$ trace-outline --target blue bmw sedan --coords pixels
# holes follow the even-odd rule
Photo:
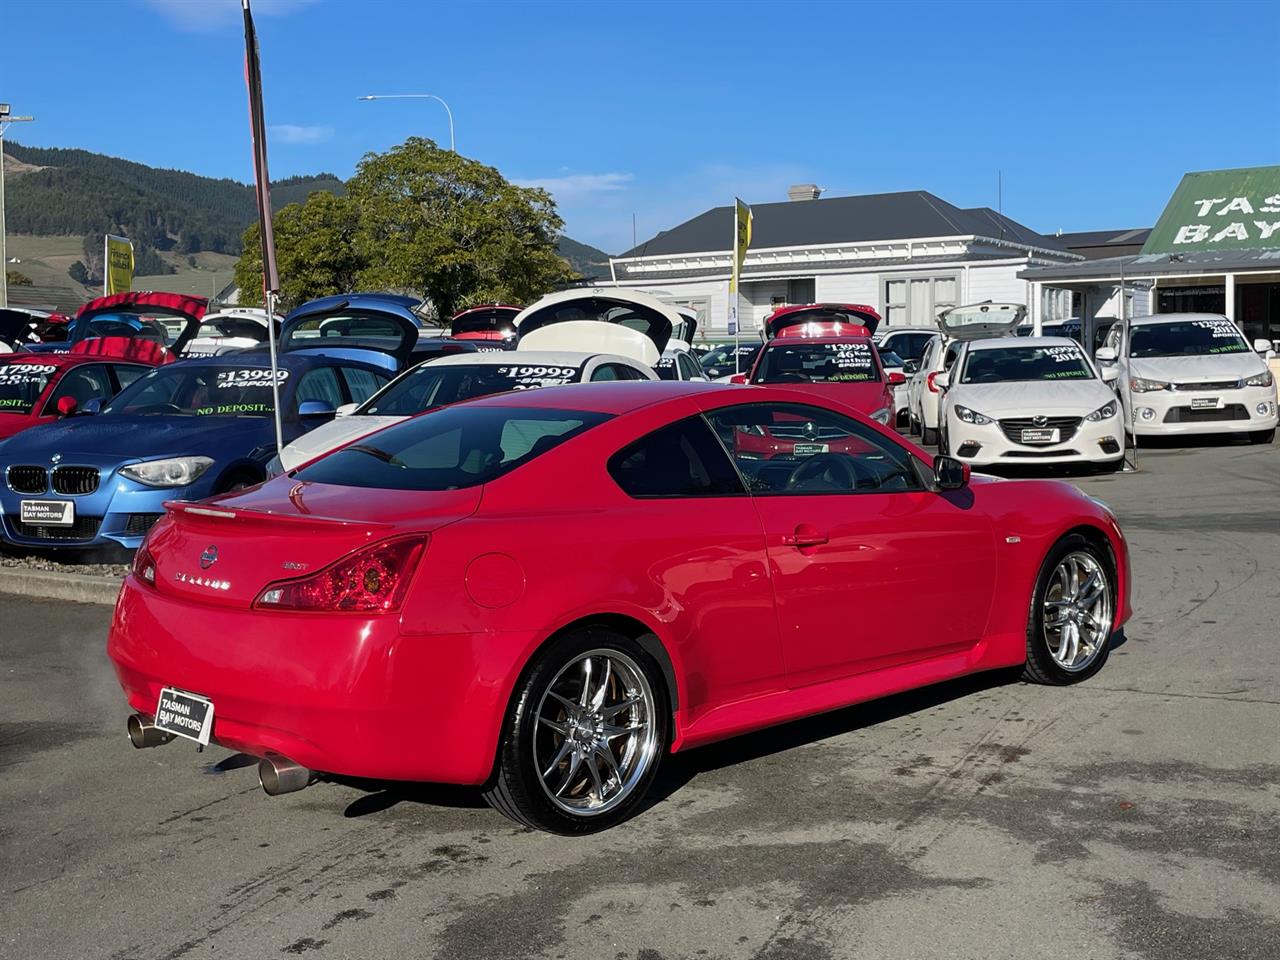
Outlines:
[[[163,510],[165,500],[194,500],[261,482],[266,477],[265,466],[276,454],[272,377],[269,358],[255,354],[232,354],[219,357],[188,360],[155,369],[138,379],[99,410],[92,400],[83,415],[36,427],[0,443],[0,535],[9,544],[29,548],[137,547]],[[390,380],[389,372],[375,363],[307,353],[285,354],[279,357],[278,372],[285,444],[331,418],[339,405],[362,402]]]

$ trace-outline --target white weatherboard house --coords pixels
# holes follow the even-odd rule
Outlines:
[[[820,302],[871,304],[891,326],[935,325],[938,312],[948,306],[985,300],[1028,303],[1032,286],[1017,275],[1027,268],[1073,264],[1084,259],[1057,242],[987,208],[961,209],[925,191],[916,191],[820,199],[816,186],[791,187],[788,202],[753,204],[753,238],[743,271],[738,315],[745,335],[755,335],[764,317],[780,305]],[[712,209],[610,260],[613,279],[619,286],[639,288],[669,302],[695,308],[701,317],[700,336],[722,338],[728,334],[728,288],[734,208],[726,206]],[[1048,297],[1030,306],[1033,316],[1042,312],[1046,320],[1067,316],[1071,299]]]

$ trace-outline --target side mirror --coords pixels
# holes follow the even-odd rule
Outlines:
[[[903,365],[902,370],[903,374],[908,376],[916,374],[919,369],[919,363],[915,360],[906,360]]]
[[[355,412],[359,405],[359,404],[353,402],[344,404],[336,408],[335,415],[338,417],[345,417]]]
[[[887,383],[891,386],[898,386],[906,383],[906,378],[903,372],[890,372],[887,377]]]
[[[93,398],[88,401],[80,412],[81,415],[89,416],[96,415],[100,412],[103,405],[102,398]]]
[[[306,419],[333,416],[335,413],[335,407],[329,402],[320,400],[308,400],[302,402],[299,406],[299,417]]]
[[[936,486],[939,490],[950,490],[961,489],[968,484],[970,477],[970,469],[968,465],[948,456],[939,455],[934,458],[934,479]]]
[[[1108,364],[1114,364],[1117,359],[1117,353],[1115,349],[1111,347],[1100,347],[1095,352],[1095,358],[1099,363]]]
[[[79,405],[73,396],[63,396],[56,402],[56,409],[58,417],[69,417],[74,415]]]
[[[943,371],[934,375],[934,385],[939,390],[944,390],[948,388],[949,384],[949,372]]]
[[[1101,367],[1100,371],[1101,379],[1107,383],[1112,383],[1119,379],[1120,372],[1117,366],[1113,363]]]
[[[729,382],[735,384],[747,384],[747,374],[735,374],[730,378]]]
[[[1257,352],[1264,355],[1268,352],[1272,350],[1272,344],[1270,340],[1265,338],[1260,338],[1253,341],[1253,349]]]

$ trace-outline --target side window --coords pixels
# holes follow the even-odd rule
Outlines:
[[[694,416],[659,429],[625,447],[610,458],[607,468],[614,480],[625,493],[634,498],[684,498],[740,495],[745,492],[740,478],[702,416]]]
[[[621,380],[644,379],[633,368],[613,363],[605,363],[598,367],[591,377],[591,382]]]
[[[122,390],[130,385],[141,376],[147,372],[150,368],[141,365],[125,364],[118,364],[113,367],[118,384],[119,389]]]
[[[677,360],[683,370],[682,379],[689,380],[701,379],[703,375],[700,366],[694,361],[690,355],[682,353],[677,355]]]
[[[600,364],[593,372],[590,378],[591,382],[609,381],[618,379],[613,364]]]
[[[1106,336],[1104,346],[1114,349],[1118,351],[1119,349],[1121,333],[1121,325],[1117,323],[1112,325]]]
[[[386,378],[367,370],[356,368],[342,368],[342,374],[345,379],[350,395],[351,402],[363,403],[389,381]]]
[[[711,425],[755,495],[796,495],[905,492],[922,489],[907,450],[861,423],[828,410],[798,404],[778,403],[757,403],[721,408],[707,415]]]
[[[74,368],[62,377],[47,402],[43,411],[44,415],[55,415],[57,411],[57,404],[64,397],[71,397],[75,399],[78,408],[83,408],[87,402],[93,399],[105,400],[114,395],[107,366],[102,364],[91,364]]]
[[[321,367],[310,371],[300,379],[295,398],[296,405],[311,400],[326,402],[335,408],[343,403],[342,393],[335,367]]]
[[[954,363],[962,348],[962,343],[952,343],[947,348],[943,360],[943,371],[949,371]]]

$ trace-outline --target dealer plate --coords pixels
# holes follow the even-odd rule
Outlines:
[[[20,504],[20,520],[25,524],[48,526],[73,526],[75,518],[75,504],[71,501],[47,500],[22,500]]]
[[[795,443],[793,449],[796,456],[810,456],[828,452],[830,446],[825,443]]]
[[[1207,398],[1201,397],[1191,399],[1190,405],[1192,409],[1216,409],[1220,407],[1222,403],[1221,398],[1215,397]]]
[[[214,715],[214,706],[211,700],[182,691],[166,687],[161,690],[156,711],[155,723],[158,728],[205,745],[209,745]]]
[[[1059,442],[1060,432],[1058,428],[1046,429],[1034,429],[1026,428],[1021,431],[1021,442],[1026,443],[1033,443],[1050,444]]]

